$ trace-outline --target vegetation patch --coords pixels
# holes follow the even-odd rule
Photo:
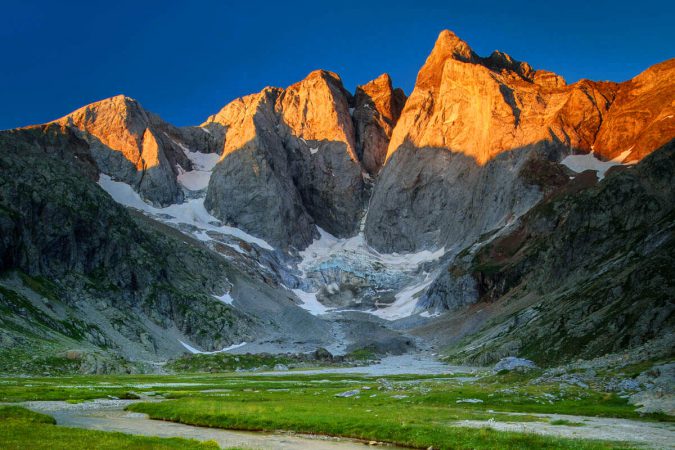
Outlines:
[[[559,426],[567,426],[578,427],[585,426],[585,424],[580,422],[576,422],[564,419],[559,419],[550,421],[551,426],[552,425]]]

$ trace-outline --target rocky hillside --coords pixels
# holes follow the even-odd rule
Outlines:
[[[57,331],[67,338],[84,337],[85,344],[111,349],[127,357],[151,359],[151,355],[175,353],[181,347],[178,340],[170,341],[165,334],[211,346],[226,346],[249,334],[255,321],[215,300],[211,294],[220,294],[230,289],[229,273],[233,270],[207,251],[186,245],[181,239],[146,225],[141,217],[135,217],[113,201],[91,178],[96,178],[87,144],[67,127],[49,126],[0,134],[2,150],[0,154],[0,267],[18,291],[10,293],[6,285],[0,294],[4,306],[17,315],[2,315],[3,326],[20,333],[3,333],[3,348],[30,348],[31,340]],[[48,326],[52,322],[73,323],[62,327]],[[46,323],[47,329],[37,325]]]
[[[461,254],[430,287],[422,301],[428,307],[451,311],[446,320],[456,321],[473,315],[473,324],[445,341],[454,343],[450,353],[456,358],[481,363],[493,362],[504,356],[519,354],[544,364],[617,352],[658,340],[662,354],[672,354],[675,305],[672,294],[675,284],[674,260],[675,250],[675,139],[635,166],[613,169],[601,183],[592,172],[584,172],[556,190],[527,213],[514,225]],[[485,310],[481,316],[471,313],[480,309]]]
[[[198,240],[116,203],[95,181],[98,177],[87,141],[70,128],[52,124],[44,126],[0,133],[0,309],[1,371],[30,371],[44,365],[44,371],[58,370],[61,365],[88,372],[143,370],[143,364],[151,364],[185,352],[189,345],[204,350],[217,350],[247,341],[287,339],[297,341],[315,339],[313,348],[330,345],[325,329],[320,320],[295,305],[291,293],[267,283],[262,275],[249,276]]]

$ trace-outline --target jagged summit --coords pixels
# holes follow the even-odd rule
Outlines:
[[[465,62],[469,62],[475,60],[477,56],[468,44],[453,32],[449,30],[444,30],[440,32],[433,49],[430,55],[440,56],[444,59],[451,57]]]
[[[503,226],[526,211],[541,198],[541,187],[526,183],[531,160],[559,161],[568,154],[595,152],[602,160],[637,161],[675,137],[675,74],[672,63],[667,62],[624,83],[596,82],[585,80],[569,85],[560,77],[550,72],[536,70],[500,51],[485,58],[477,56],[466,43],[450,32],[442,32],[419,73],[416,84],[391,135],[385,162],[372,196],[365,231],[369,244],[382,251],[413,251],[422,249],[465,245],[484,232]]]
[[[216,139],[203,130],[195,127],[178,128],[164,121],[157,115],[145,110],[137,100],[124,95],[117,95],[87,105],[51,123],[71,129],[89,145],[91,155],[95,161],[99,172],[129,184],[137,190],[146,201],[159,206],[165,206],[183,200],[183,192],[177,181],[177,177],[180,171],[188,171],[192,169],[191,161],[184,152],[184,147],[189,147],[196,151],[209,153],[217,151],[218,143]]]

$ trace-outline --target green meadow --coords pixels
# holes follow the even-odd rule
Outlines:
[[[562,426],[583,427],[583,422],[576,420],[553,420],[537,415],[549,413],[636,419],[646,421],[673,421],[671,416],[641,415],[621,396],[573,386],[529,383],[534,376],[490,375],[475,377],[471,375],[431,376],[408,375],[373,377],[350,374],[296,374],[289,372],[281,375],[227,373],[223,374],[144,375],[7,378],[0,380],[0,402],[10,403],[39,400],[62,400],[71,403],[87,402],[99,398],[140,399],[126,408],[131,411],[145,413],[153,418],[193,425],[251,431],[288,431],[339,436],[396,444],[413,448],[554,448],[587,449],[625,448],[631,445],[621,443],[557,438],[527,433],[503,432],[485,428],[462,427],[462,421],[539,422]],[[214,444],[176,439],[146,438],[121,434],[56,427],[50,417],[32,413],[17,407],[4,407],[2,414],[0,448],[49,448],[208,448]]]

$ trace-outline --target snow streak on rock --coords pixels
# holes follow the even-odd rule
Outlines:
[[[186,224],[194,227],[198,230],[193,235],[204,242],[212,239],[207,235],[209,231],[230,235],[249,243],[257,245],[264,249],[272,251],[273,247],[263,240],[255,237],[237,228],[223,225],[204,208],[204,198],[192,199],[180,204],[176,204],[163,208],[157,208],[143,201],[139,195],[128,184],[112,180],[110,176],[101,174],[98,184],[113,197],[116,202],[142,211],[159,221],[172,224]]]

